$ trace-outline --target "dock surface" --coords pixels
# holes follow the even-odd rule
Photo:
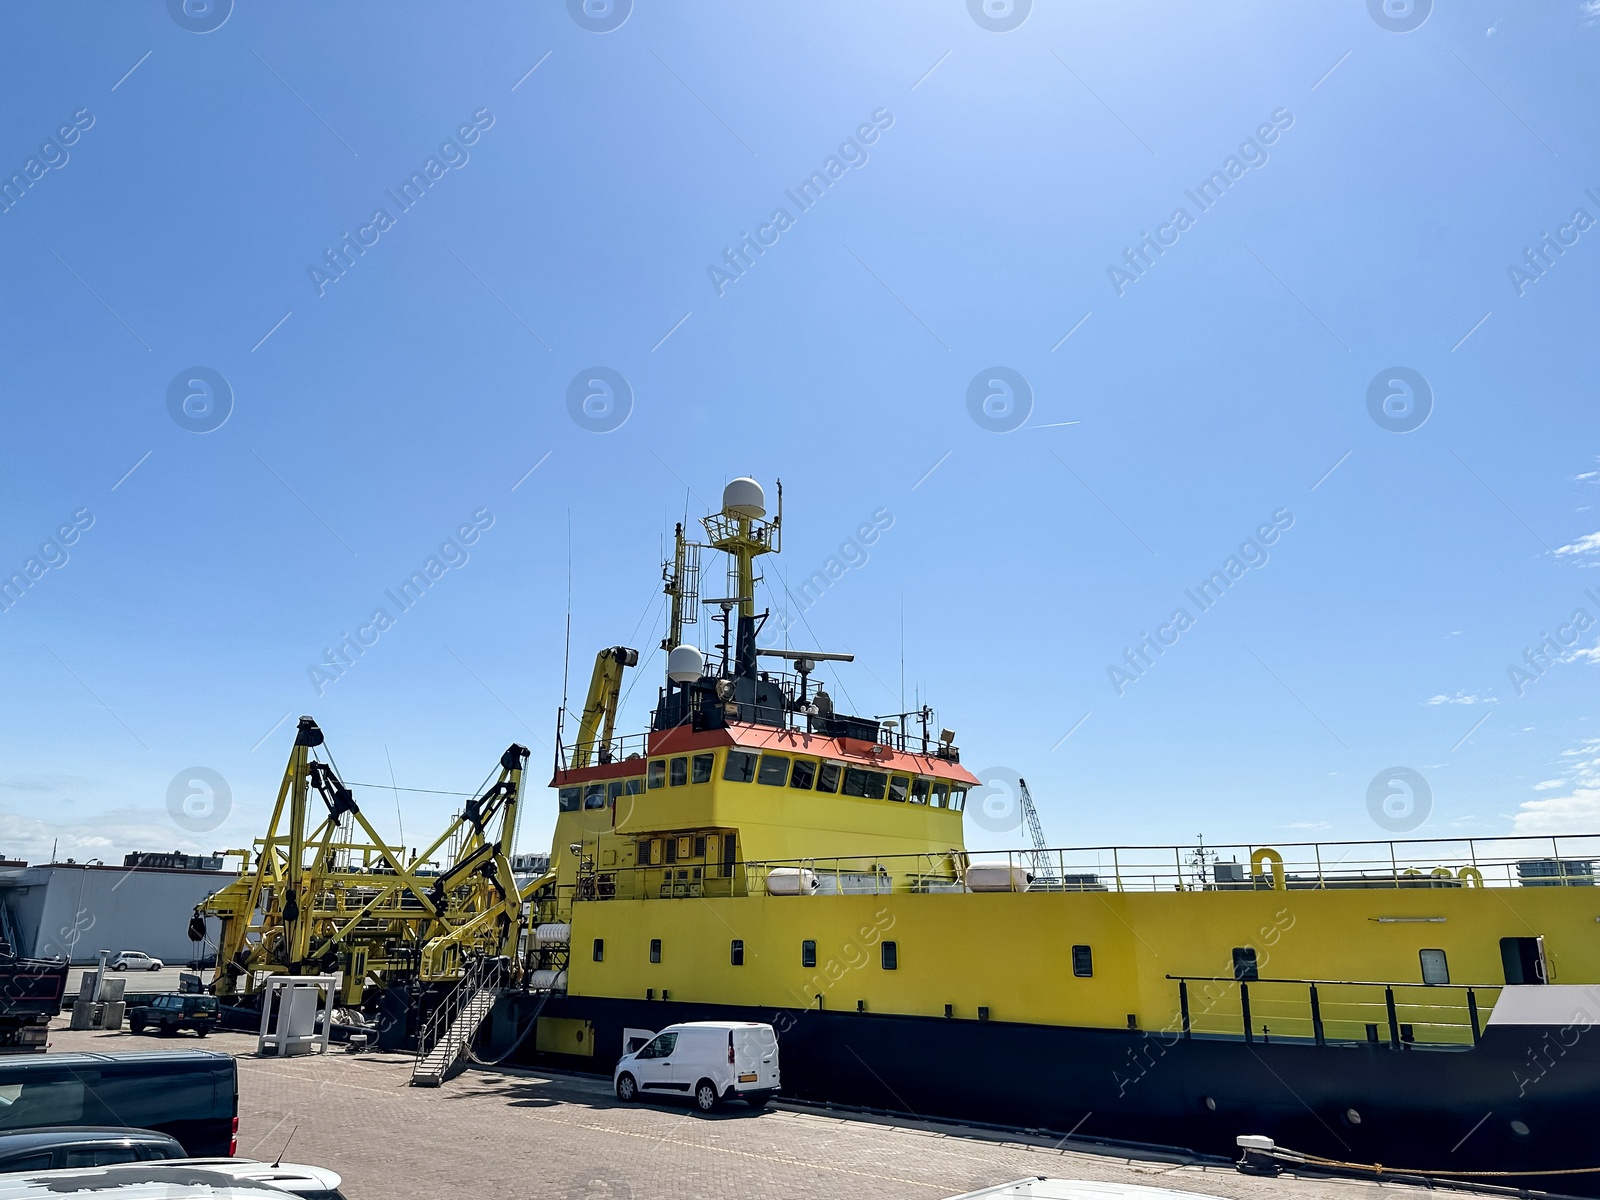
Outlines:
[[[624,1105],[613,1096],[608,1079],[516,1069],[472,1067],[435,1089],[410,1088],[411,1055],[370,1052],[257,1059],[254,1036],[221,1031],[204,1039],[70,1031],[59,1020],[51,1031],[51,1050],[112,1052],[192,1046],[232,1053],[239,1059],[240,1112],[239,1155],[271,1161],[289,1144],[283,1161],[323,1165],[343,1174],[348,1200],[428,1200],[469,1193],[480,1200],[522,1200],[533,1195],[572,1200],[675,1200],[714,1196],[782,1196],[786,1200],[937,1200],[1031,1176],[1094,1180],[1261,1200],[1354,1200],[1471,1195],[1352,1180],[1247,1177],[1215,1164],[1133,1159],[943,1123],[861,1116],[775,1102],[762,1113],[736,1103],[704,1117],[683,1101]]]

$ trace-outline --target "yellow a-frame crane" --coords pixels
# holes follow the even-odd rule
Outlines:
[[[302,716],[265,837],[250,850],[228,851],[244,858],[240,878],[198,905],[191,923],[191,937],[204,937],[204,916],[221,919],[214,990],[223,997],[251,996],[265,975],[343,972],[342,1002],[360,1005],[369,986],[381,988],[413,978],[427,982],[455,980],[472,956],[515,957],[522,928],[522,903],[510,865],[526,748],[513,744],[501,755],[499,777],[482,795],[473,797],[442,834],[418,855],[383,842],[331,765],[313,755],[325,737],[312,718]],[[442,851],[451,859],[441,870],[430,865]]]

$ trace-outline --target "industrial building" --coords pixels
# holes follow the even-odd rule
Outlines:
[[[133,853],[120,866],[70,862],[31,866],[11,861],[0,863],[0,906],[5,937],[23,956],[68,958],[72,964],[91,964],[99,950],[139,950],[172,965],[183,965],[215,946],[216,921],[209,922],[208,947],[202,949],[188,939],[187,930],[195,905],[233,879],[223,872],[221,857]]]

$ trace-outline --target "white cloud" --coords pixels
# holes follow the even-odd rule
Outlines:
[[[1556,548],[1555,555],[1573,555],[1600,552],[1600,531],[1580,537],[1575,542]]]
[[[1308,830],[1323,830],[1331,828],[1331,823],[1326,821],[1319,822],[1300,822],[1292,823],[1279,827],[1285,829]]]
[[[1590,834],[1600,831],[1600,787],[1576,787],[1567,796],[1524,802],[1514,816],[1513,831],[1517,834],[1554,835],[1565,834]]]
[[[1498,699],[1489,695],[1459,691],[1452,696],[1447,696],[1442,694],[1436,695],[1424,702],[1431,706],[1442,705],[1473,705],[1481,703],[1498,703]]]
[[[190,853],[212,853],[221,842],[218,834],[204,834],[207,844],[201,845],[190,835],[176,828],[166,811],[123,810],[83,814],[83,819],[53,822],[0,809],[0,845],[6,856],[43,864],[51,859],[52,851],[58,860],[73,858],[80,863],[97,857],[111,864],[120,864],[124,852],[132,849],[155,851],[181,850]]]
[[[1557,779],[1543,781],[1532,786],[1536,791],[1544,791],[1562,787],[1565,781]]]

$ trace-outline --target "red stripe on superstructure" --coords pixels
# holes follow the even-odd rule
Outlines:
[[[696,731],[689,724],[648,734],[649,757],[686,754],[728,746],[837,759],[888,772],[927,775],[974,787],[981,782],[960,764],[939,757],[900,751],[886,745],[860,739],[815,735],[803,731],[748,724],[731,724],[724,728]],[[646,768],[646,758],[630,758],[619,762],[556,772],[549,786],[558,787],[644,775]]]

